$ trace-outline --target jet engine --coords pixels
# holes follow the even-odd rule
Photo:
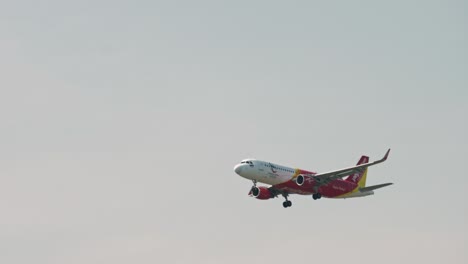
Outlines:
[[[305,177],[302,175],[298,175],[296,179],[296,183],[298,186],[302,186],[303,185],[305,181]]]
[[[260,186],[262,187],[252,187],[252,188],[249,194],[250,194],[254,197],[261,200],[265,200],[275,197],[267,187]]]
[[[297,185],[302,187],[302,189],[309,189],[313,187],[314,186],[314,182],[310,177],[306,177],[306,176],[299,174],[296,179],[296,183]]]

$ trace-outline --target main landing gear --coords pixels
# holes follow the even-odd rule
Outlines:
[[[313,199],[316,200],[321,198],[323,196],[319,193],[314,193],[312,196]]]
[[[290,207],[292,206],[292,202],[288,200],[287,196],[289,195],[286,193],[282,195],[284,196],[283,197],[287,200],[283,202],[283,207],[285,208]]]

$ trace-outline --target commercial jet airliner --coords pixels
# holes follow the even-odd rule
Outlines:
[[[260,200],[266,200],[281,195],[286,199],[283,203],[284,208],[290,207],[292,204],[288,198],[289,194],[311,195],[314,200],[320,199],[321,197],[332,198],[347,198],[367,196],[374,194],[373,190],[378,189],[394,183],[387,183],[365,187],[368,167],[384,162],[389,157],[390,148],[383,158],[373,162],[369,162],[369,157],[362,156],[356,166],[323,173],[317,173],[299,169],[295,169],[263,161],[252,159],[246,159],[242,161],[234,167],[234,171],[239,175],[245,178],[253,181],[253,186],[248,194]],[[261,186],[257,187],[256,182],[266,183],[272,187]]]

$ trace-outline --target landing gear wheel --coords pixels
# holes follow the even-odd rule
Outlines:
[[[283,207],[286,208],[291,206],[292,204],[292,202],[287,199],[288,195],[288,193],[282,193],[282,195],[285,199],[285,201],[283,203]]]
[[[319,193],[314,193],[312,196],[313,199],[315,200],[320,199],[322,195]]]

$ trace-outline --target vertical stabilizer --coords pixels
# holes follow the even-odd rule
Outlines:
[[[366,167],[363,171],[353,174],[349,175],[346,181],[352,182],[358,184],[358,186],[362,188],[365,187],[366,183],[367,172],[367,168]],[[358,162],[357,165],[359,165],[364,164],[369,162],[369,157],[367,156],[362,156]]]

